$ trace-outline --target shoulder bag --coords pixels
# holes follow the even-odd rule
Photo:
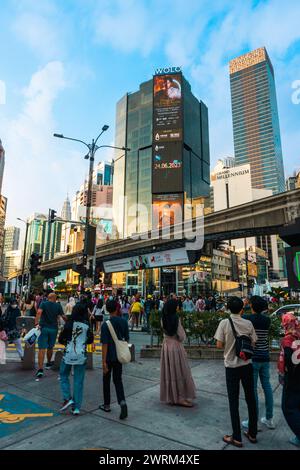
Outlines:
[[[251,359],[254,353],[254,349],[252,345],[251,339],[249,336],[245,335],[238,335],[235,328],[231,317],[229,317],[229,321],[235,338],[235,346],[236,356],[245,361]]]
[[[106,322],[111,335],[113,340],[115,344],[118,361],[122,364],[130,363],[131,359],[131,354],[129,346],[127,342],[123,340],[119,340],[112,325],[110,321],[109,320]]]

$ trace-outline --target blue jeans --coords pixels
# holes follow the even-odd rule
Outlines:
[[[74,371],[73,392],[74,408],[78,408],[80,410],[82,402],[83,390],[84,378],[85,376],[86,364],[81,365],[73,365]],[[72,365],[67,364],[66,365],[62,359],[60,367],[60,382],[61,388],[63,395],[63,399],[67,400],[72,397],[70,386],[69,376],[71,371]]]
[[[273,393],[270,381],[270,362],[253,362],[254,385],[255,391],[255,395],[257,407],[257,412],[259,415],[258,396],[257,388],[258,384],[258,378],[259,376],[264,393],[265,397],[266,417],[268,420],[273,418]]]

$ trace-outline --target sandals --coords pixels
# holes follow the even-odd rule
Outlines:
[[[250,435],[248,431],[244,431],[244,435],[248,438],[249,442],[253,443],[251,444],[256,444],[257,442],[256,436],[255,438]]]
[[[100,409],[103,411],[107,412],[111,412],[111,408],[109,407],[108,409],[108,407],[104,405],[100,405],[99,408]]]
[[[239,441],[235,440],[234,440],[232,435],[226,435],[224,436],[223,437],[223,441],[227,444],[229,444],[239,448],[241,448],[243,447],[243,443]]]
[[[192,402],[185,400],[184,401],[176,403],[175,405],[180,406],[186,407],[190,408],[194,406],[194,404]]]

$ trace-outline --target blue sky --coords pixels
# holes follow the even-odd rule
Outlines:
[[[0,136],[6,150],[6,163],[3,192],[8,198],[7,224],[17,225],[16,217],[25,218],[34,212],[47,212],[49,207],[60,210],[67,191],[71,197],[79,187],[87,170],[87,162],[83,158],[86,150],[73,143],[52,138],[53,132],[62,132],[67,135],[90,139],[95,136],[103,124],[110,124],[110,129],[103,137],[102,144],[114,144],[115,103],[128,91],[135,91],[141,82],[150,79],[156,67],[172,65],[182,66],[196,96],[207,104],[209,112],[211,163],[215,163],[218,158],[233,154],[233,145],[228,63],[233,57],[261,46],[266,46],[275,70],[275,74],[284,161],[287,176],[300,167],[300,104],[293,103],[293,83],[300,78],[300,2],[295,0],[252,1],[248,0],[101,0],[0,0],[1,25],[0,34],[0,81],[6,85],[6,101],[0,105]],[[112,155],[105,151],[99,151],[98,159],[109,159]]]

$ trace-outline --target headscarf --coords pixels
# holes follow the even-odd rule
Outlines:
[[[278,362],[278,369],[281,374],[285,374],[285,361],[284,348],[291,348],[294,341],[300,339],[300,324],[298,320],[292,312],[288,312],[282,316],[282,324],[284,331],[285,335],[281,342],[281,348],[279,357]]]

